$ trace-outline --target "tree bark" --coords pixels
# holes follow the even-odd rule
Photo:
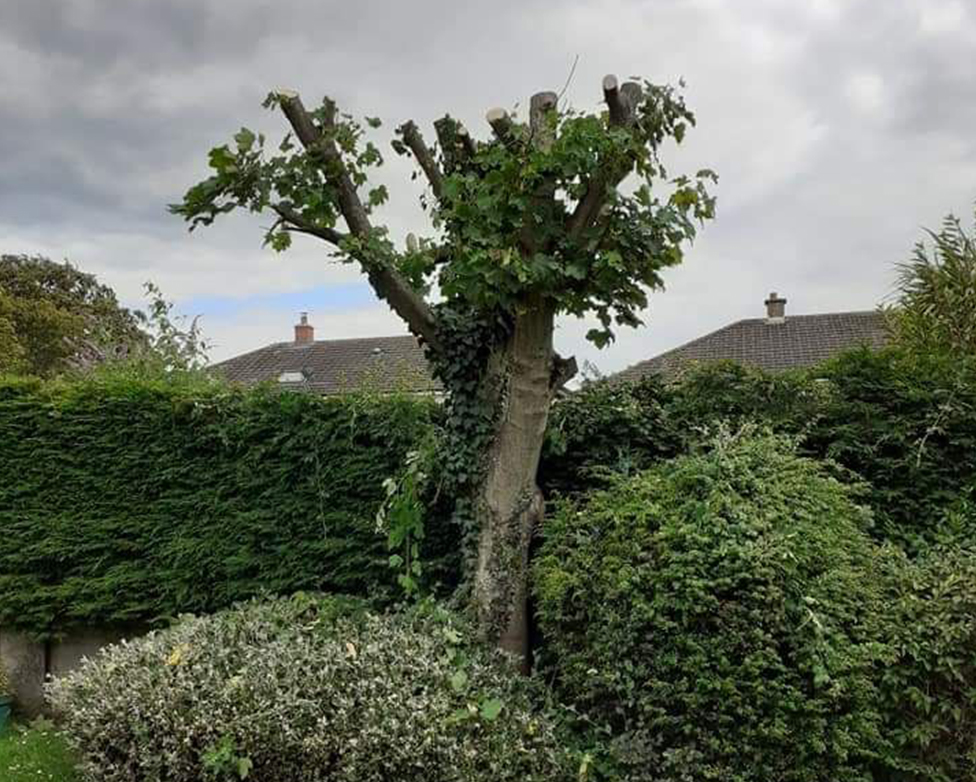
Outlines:
[[[542,519],[543,501],[536,479],[553,390],[553,309],[540,295],[527,300],[516,316],[513,331],[499,358],[496,374],[499,414],[481,495],[477,504],[480,535],[474,586],[474,596],[479,625],[489,641],[520,657],[525,671],[530,667],[527,608],[529,549],[532,536]]]

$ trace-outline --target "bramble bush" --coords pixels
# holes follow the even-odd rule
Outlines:
[[[186,619],[171,629],[105,649],[73,672],[50,685],[49,694],[69,740],[80,755],[86,775],[101,782],[195,782],[208,779],[255,779],[264,782],[291,782],[302,779],[324,782],[480,782],[558,782],[575,778],[568,756],[560,747],[536,682],[518,675],[508,659],[468,640],[467,628],[447,612],[428,605],[401,615],[377,615],[354,602],[298,595],[288,600],[254,602],[208,617]]]
[[[825,465],[797,456],[791,443],[769,435],[753,436],[719,436],[708,452],[670,460],[578,503],[564,503],[546,522],[543,545],[535,563],[535,593],[544,641],[544,663],[559,696],[612,736],[610,751],[618,778],[664,782],[683,780],[834,782],[863,780],[870,764],[886,750],[876,673],[891,657],[882,641],[886,587],[883,550],[866,535],[870,515]]]

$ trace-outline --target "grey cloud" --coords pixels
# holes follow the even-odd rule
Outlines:
[[[923,224],[934,225],[949,209],[966,213],[976,193],[976,102],[972,101],[976,10],[964,4],[959,17],[931,17],[955,6],[934,0],[639,0],[495,2],[316,2],[312,0],[133,0],[54,0],[0,4],[0,56],[16,78],[0,82],[0,234],[6,251],[45,249],[58,258],[67,252],[131,296],[148,276],[180,298],[284,290],[354,278],[352,269],[322,263],[323,252],[306,243],[280,259],[260,250],[260,220],[233,218],[227,226],[189,236],[163,208],[205,172],[205,151],[245,124],[280,136],[281,121],[258,106],[268,88],[294,85],[312,103],[326,91],[355,113],[379,114],[387,120],[380,139],[408,116],[425,126],[448,110],[481,134],[485,108],[522,102],[536,89],[561,89],[575,55],[581,60],[566,97],[579,107],[595,106],[603,72],[636,73],[658,80],[689,79],[688,96],[701,122],[684,147],[671,156],[674,172],[709,165],[720,172],[719,216],[690,251],[685,266],[667,273],[668,293],[652,296],[649,329],[622,334],[613,348],[600,354],[581,340],[589,324],[566,321],[560,332],[561,346],[612,370],[740,317],[755,315],[771,287],[788,295],[792,312],[871,307],[887,290],[892,263],[905,256]],[[393,158],[382,174],[393,196],[384,214],[396,236],[423,227],[407,162]],[[225,317],[218,326],[225,355],[251,346],[257,331]],[[289,323],[291,315],[265,313],[260,322]],[[376,315],[376,330],[389,333],[392,321]],[[357,334],[369,329],[369,314],[357,316]]]

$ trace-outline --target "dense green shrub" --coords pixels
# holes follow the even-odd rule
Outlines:
[[[401,398],[327,397],[260,389],[247,391],[198,380],[148,379],[108,373],[83,380],[58,382],[0,379],[0,624],[43,633],[82,623],[155,622],[182,612],[209,612],[264,592],[285,594],[304,588],[381,596],[394,593],[394,574],[388,566],[384,538],[376,532],[375,515],[384,494],[382,482],[401,468],[406,454],[429,427],[434,403]],[[424,553],[431,578],[449,578],[454,571],[454,534],[431,519]]]
[[[551,410],[538,481],[546,493],[576,494],[605,487],[614,476],[628,475],[646,468],[655,462],[675,455],[681,449],[681,439],[672,425],[667,408],[674,394],[655,375],[637,383],[611,383],[602,381],[585,385],[580,390],[559,399]]]
[[[831,459],[856,473],[871,486],[866,499],[876,517],[875,535],[917,553],[936,539],[939,521],[969,487],[976,484],[976,369],[973,365],[936,357],[917,356],[896,348],[881,351],[853,350],[808,371],[773,375],[727,363],[704,365],[667,386],[652,378],[635,384],[598,383],[556,404],[541,473],[544,487],[566,493],[580,493],[605,487],[610,474],[629,474],[681,453],[694,452],[724,423],[736,426],[752,420],[781,433],[800,436],[805,455]]]
[[[803,372],[772,374],[731,362],[717,362],[698,366],[669,383],[656,374],[634,382],[601,381],[588,384],[577,392],[559,400],[552,411],[540,473],[541,485],[547,490],[567,494],[580,494],[606,487],[613,476],[628,475],[675,456],[696,449],[721,427],[756,422],[784,433],[802,433],[815,425],[829,393],[827,385]]]
[[[976,557],[972,550],[951,547],[934,549],[900,573],[891,625],[894,660],[880,675],[886,736],[892,744],[887,760],[889,769],[878,777],[893,782],[971,782],[976,779]]]
[[[669,461],[578,504],[564,504],[546,523],[543,546],[535,564],[535,585],[547,664],[560,696],[613,734],[613,755],[628,780],[704,780],[780,782],[861,780],[872,759],[885,745],[874,672],[887,658],[881,627],[886,586],[878,562],[881,551],[864,532],[869,512],[854,503],[850,489],[833,478],[822,464],[796,456],[788,442],[772,437],[722,437],[708,453]]]
[[[191,619],[136,641],[107,649],[49,688],[52,702],[63,718],[66,734],[83,759],[84,770],[97,782],[194,782],[210,778],[248,778],[269,782],[316,780],[323,782],[480,782],[557,782],[574,778],[532,680],[521,677],[506,659],[467,641],[463,626],[439,609],[385,617],[299,596],[290,600],[252,604],[206,618]]]
[[[875,512],[878,535],[917,553],[933,542],[939,521],[968,488],[976,484],[976,373],[973,366],[937,356],[918,356],[895,348],[882,351],[857,350],[843,354],[819,370],[832,387],[815,425],[806,433],[805,448],[811,454],[829,457],[858,473],[870,486],[869,502]]]

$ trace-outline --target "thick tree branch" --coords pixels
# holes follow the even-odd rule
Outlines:
[[[352,233],[364,239],[370,235],[371,227],[367,213],[346,168],[333,138],[335,108],[331,101],[326,100],[326,115],[323,127],[324,133],[316,127],[297,93],[290,91],[279,91],[280,104],[296,135],[309,152],[322,157],[324,175],[337,190],[340,209]]]
[[[643,98],[643,89],[639,83],[630,81],[632,82],[626,82],[620,87],[620,91],[625,107],[625,116],[623,124],[632,125],[637,121],[636,110]]]
[[[409,121],[398,127],[398,132],[420,166],[424,172],[435,196],[440,201],[443,191],[443,176],[430,150],[425,143],[419,130],[413,121]]]
[[[588,184],[586,192],[567,222],[567,233],[570,239],[576,239],[593,224],[606,201],[609,192],[619,184],[629,171],[629,167],[612,170],[605,166],[595,173]],[[603,79],[603,90],[609,109],[611,127],[625,127],[633,124],[636,118],[636,109],[642,98],[642,88],[635,82],[628,82],[618,88],[616,76],[608,75]]]
[[[543,216],[539,223],[548,225],[555,205],[555,177],[547,176],[534,189],[532,195],[532,210],[520,231],[520,244],[525,254],[532,255],[540,248],[539,238],[535,235],[537,231],[536,219]],[[531,142],[537,150],[546,151],[550,149],[556,138],[556,126],[553,120],[553,115],[557,107],[558,97],[555,92],[546,91],[534,94],[530,101],[530,124]]]
[[[558,96],[555,92],[545,91],[534,94],[530,100],[530,125],[533,143],[539,149],[548,150],[555,140],[555,127],[550,120],[550,113],[556,111]]]
[[[492,128],[497,138],[508,147],[515,142],[515,126],[508,114],[504,109],[495,107],[489,110],[486,114],[486,119],[488,123]]]
[[[344,164],[333,137],[335,126],[335,107],[331,101],[326,100],[326,109],[322,131],[316,126],[297,93],[289,90],[278,90],[280,106],[298,138],[310,154],[321,156],[323,174],[338,193],[339,208],[353,236],[365,242],[370,239],[372,230],[366,211]],[[359,256],[359,260],[376,294],[388,303],[407,324],[411,331],[426,342],[435,351],[441,351],[436,320],[428,304],[387,261]]]
[[[550,387],[553,391],[557,391],[564,387],[578,372],[578,364],[574,355],[566,358],[554,353],[553,360],[553,366],[550,381]]]
[[[477,152],[477,144],[467,129],[462,124],[458,123],[456,132],[465,161],[474,158]]]
[[[434,126],[443,161],[444,170],[448,175],[454,172],[458,163],[458,149],[456,135],[458,124],[452,117],[447,115],[434,121]]]
[[[621,125],[625,122],[626,114],[626,109],[621,97],[618,86],[618,82],[615,75],[609,74],[603,78],[603,89],[605,100],[608,106],[611,125]]]

